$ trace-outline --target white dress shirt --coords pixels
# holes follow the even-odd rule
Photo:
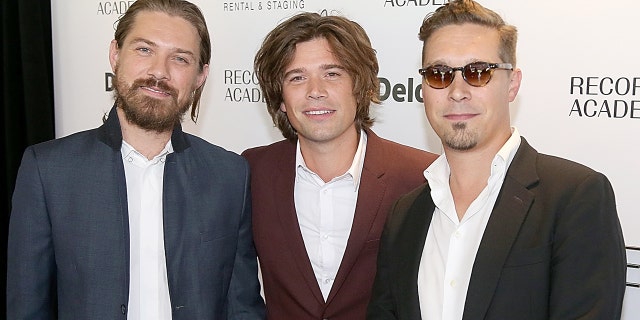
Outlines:
[[[491,173],[486,186],[468,208],[461,220],[458,218],[449,183],[450,168],[444,153],[426,169],[424,174],[431,188],[431,196],[436,206],[428,232],[419,267],[418,278],[418,291],[422,320],[462,320],[467,291],[476,254],[488,221],[502,185],[508,168],[520,144],[521,138],[516,128],[512,128],[512,135],[494,157],[491,167]]]
[[[326,301],[334,281],[344,254],[353,222],[359,187],[359,183],[365,155],[367,138],[365,132],[362,131],[357,149],[351,167],[343,174],[326,183],[315,173],[307,167],[301,153],[298,141],[296,156],[296,174],[294,190],[294,199],[299,225],[307,252],[309,258],[319,286]]]
[[[129,219],[130,241],[130,282],[127,318],[134,320],[150,319],[167,320],[171,319],[171,308],[168,287],[163,228],[163,213],[162,198],[164,165],[167,154],[173,152],[170,140],[159,155],[150,160],[138,152],[130,145],[123,141],[121,149],[126,177]]]

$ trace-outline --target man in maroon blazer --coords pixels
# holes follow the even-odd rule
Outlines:
[[[254,239],[259,258],[269,319],[342,319],[349,320],[364,319],[375,273],[379,239],[390,207],[400,196],[424,182],[423,170],[435,159],[435,155],[379,138],[370,128],[373,122],[369,115],[369,104],[379,102],[378,62],[365,31],[356,23],[339,16],[323,16],[313,13],[301,13],[283,22],[267,35],[255,59],[255,68],[270,114],[286,140],[247,150],[243,154],[249,161],[252,174],[251,178]]]

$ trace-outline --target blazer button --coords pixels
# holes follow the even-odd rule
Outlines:
[[[123,315],[126,315],[127,311],[126,309],[126,305],[124,304],[122,304],[121,307],[121,311]]]

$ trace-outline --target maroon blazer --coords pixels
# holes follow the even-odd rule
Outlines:
[[[371,131],[367,129],[368,140],[353,224],[345,252],[335,280],[326,302],[323,298],[306,251],[297,218],[294,202],[295,160],[296,144],[286,140],[246,150],[243,154],[249,161],[251,169],[252,212],[254,239],[261,268],[268,319],[277,320],[334,319],[354,320],[365,319],[367,305],[370,298],[375,273],[379,241],[390,208],[399,197],[425,182],[423,171],[436,159],[437,155],[406,146],[380,138]]]

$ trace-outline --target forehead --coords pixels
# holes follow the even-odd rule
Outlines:
[[[188,21],[181,17],[169,15],[163,12],[153,11],[140,11],[136,16],[129,32],[124,41],[126,42],[135,39],[144,39],[149,40],[159,45],[168,46],[194,52],[194,55],[198,53],[200,39],[196,28]]]
[[[335,64],[337,60],[333,52],[333,49],[327,39],[323,37],[316,38],[296,44],[292,59],[289,64],[291,68],[294,64],[305,63],[313,64],[311,63],[325,64],[330,61]]]
[[[467,23],[458,25],[448,25],[441,28],[432,33],[425,43],[424,60],[425,66],[434,62],[439,62],[455,64],[465,64],[473,61],[500,62],[499,57],[499,53],[500,39],[498,31],[492,28],[474,24]]]

